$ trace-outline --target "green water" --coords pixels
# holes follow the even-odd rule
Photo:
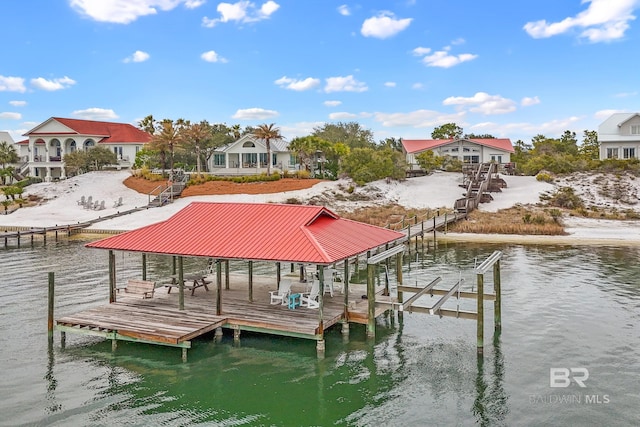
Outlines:
[[[208,337],[195,341],[187,363],[181,363],[180,349],[121,342],[114,354],[109,341],[68,334],[66,348],[60,348],[58,333],[52,349],[48,347],[46,329],[47,271],[56,272],[57,317],[107,302],[107,252],[86,249],[79,241],[64,241],[31,247],[0,249],[0,360],[3,371],[0,383],[0,425],[112,426],[117,425],[163,426],[310,425],[400,426],[459,425],[640,425],[640,273],[638,249],[457,244],[445,246],[423,257],[407,256],[411,262],[405,266],[405,284],[422,283],[442,275],[444,286],[464,277],[467,290],[475,286],[474,259],[483,259],[496,250],[502,250],[503,330],[501,337],[493,339],[492,304],[486,304],[485,358],[476,358],[474,321],[406,313],[402,321],[392,315],[378,319],[376,340],[367,340],[363,326],[352,325],[349,341],[345,342],[338,328],[327,333],[326,358],[319,360],[312,341],[243,333],[238,346],[228,333],[218,344]],[[590,373],[585,387],[550,388],[549,371],[558,367],[586,367]],[[117,253],[118,277],[134,276],[137,257]],[[150,274],[160,274],[169,267],[161,260],[150,258]],[[473,304],[464,300],[459,307],[473,311]],[[455,309],[458,301],[453,298],[446,307]]]

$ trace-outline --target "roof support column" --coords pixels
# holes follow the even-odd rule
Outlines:
[[[253,261],[249,261],[248,264],[248,272],[249,276],[248,280],[249,296],[249,301],[253,303]]]
[[[179,255],[178,260],[178,273],[179,295],[179,310],[184,310],[184,276],[183,261],[183,257]],[[175,256],[174,259],[175,261]]]
[[[372,263],[367,265],[367,294],[368,306],[367,329],[367,338],[375,338],[375,271],[376,265]]]
[[[320,287],[318,297],[319,306],[318,310],[319,316],[318,334],[321,338],[319,339],[323,340],[324,333],[323,320],[323,315],[324,293],[324,267],[320,266],[316,266]]]
[[[222,269],[221,262],[218,258],[216,261],[216,315],[221,315],[222,313]],[[228,276],[228,266],[227,268],[227,278]],[[227,283],[228,285],[228,280]]]

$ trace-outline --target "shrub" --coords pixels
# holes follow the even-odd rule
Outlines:
[[[542,171],[536,175],[536,180],[545,182],[550,183],[554,181],[554,178],[548,172]]]

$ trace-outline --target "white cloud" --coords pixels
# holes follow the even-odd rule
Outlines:
[[[465,116],[465,112],[460,112],[453,114],[445,114],[437,111],[421,109],[406,113],[374,113],[375,120],[386,127],[391,127],[406,126],[418,128],[424,128],[431,127],[453,122],[464,125],[463,120]]]
[[[470,61],[478,57],[478,55],[464,53],[466,54],[452,55],[449,52],[451,47],[447,46],[440,51],[436,51],[429,55],[426,55],[422,60],[423,63],[428,66],[433,67],[449,68],[464,62]],[[428,53],[430,51],[425,48],[416,48],[413,52],[414,54],[419,56],[420,52]]]
[[[587,9],[579,13],[574,17],[568,17],[559,22],[549,23],[545,20],[541,20],[526,23],[523,28],[532,38],[546,38],[565,33],[573,29],[578,29],[580,37],[585,38],[594,43],[618,39],[623,37],[625,32],[629,27],[629,22],[636,18],[632,13],[639,5],[637,0],[582,0],[581,4],[589,3]]]
[[[414,56],[423,56],[431,52],[431,48],[419,47],[418,47],[414,49],[413,50],[412,52]]]
[[[280,114],[276,111],[272,110],[268,110],[260,108],[251,108],[247,109],[240,109],[231,117],[235,119],[246,120],[262,120],[276,117]]]
[[[185,7],[189,9],[194,9],[199,7],[206,3],[206,0],[186,0],[185,3]]]
[[[452,41],[451,42],[452,45],[460,45],[465,43],[467,41],[463,38],[459,38]]]
[[[35,78],[30,81],[31,85],[38,89],[49,91],[55,91],[65,89],[77,83],[72,79],[66,76],[62,78],[57,78],[52,80],[48,80],[41,77]]]
[[[608,109],[604,110],[597,111],[594,115],[594,117],[600,120],[604,120],[610,117],[612,114],[625,112],[624,110]]]
[[[200,56],[204,61],[214,63],[218,62],[223,63],[227,63],[228,61],[227,59],[218,55],[214,50],[210,50],[201,54]]]
[[[460,109],[468,109],[470,112],[488,115],[509,113],[516,110],[516,103],[512,100],[504,98],[499,95],[490,95],[484,92],[478,92],[472,97],[448,97],[443,101],[443,105],[452,105],[456,106]]]
[[[301,80],[291,78],[284,76],[273,83],[283,88],[292,90],[297,91],[304,91],[312,89],[320,85],[320,79],[308,77],[308,78]]]
[[[27,105],[27,102],[25,101],[12,100],[14,101],[9,101],[9,104],[16,107],[23,107]]]
[[[157,14],[157,10],[168,11],[173,9],[183,2],[189,8],[198,7],[202,2],[191,0],[137,0],[133,1],[129,0],[69,0],[70,6],[80,14],[100,22],[108,22],[122,24],[127,24],[133,22],[142,16],[153,15]]]
[[[341,101],[333,100],[330,100],[326,101],[322,104],[328,107],[335,107],[341,105],[342,103]]]
[[[24,84],[25,79],[20,77],[10,77],[12,76],[7,77],[0,75],[0,92],[4,91],[17,92],[23,93],[26,92],[26,88]]]
[[[95,107],[82,110],[77,110],[73,111],[72,115],[79,118],[87,120],[106,120],[117,119],[118,115],[114,111],[110,109],[104,109]]]
[[[396,19],[394,14],[390,12],[381,12],[378,16],[372,17],[365,20],[361,28],[361,34],[366,37],[373,37],[383,39],[393,36],[407,28],[410,24],[413,18]]]
[[[280,131],[284,138],[290,140],[296,137],[302,137],[307,136],[314,132],[314,129],[323,126],[326,122],[299,122],[292,125],[286,125],[280,126]]]
[[[384,85],[386,87],[396,87],[396,82],[388,81],[390,82],[385,82]]]
[[[351,13],[348,6],[346,5],[342,5],[337,8],[339,14],[345,16],[349,16]]]
[[[351,75],[344,77],[331,77],[326,79],[326,85],[324,89],[325,93],[338,92],[363,92],[368,90],[366,84],[358,81]]]
[[[411,88],[415,90],[420,90],[424,88],[424,86],[423,84],[418,82],[419,83],[416,83],[412,84]]]
[[[541,101],[539,100],[538,96],[534,96],[536,97],[526,97],[522,98],[521,103],[522,106],[530,106],[538,104],[540,104]]]
[[[204,17],[201,24],[206,27],[211,28],[219,23],[236,22],[241,23],[254,22],[267,19],[279,9],[280,5],[275,2],[270,0],[262,4],[260,8],[256,10],[256,5],[250,1],[244,0],[235,3],[219,3],[216,11],[220,14],[220,18],[212,18]]]
[[[20,113],[10,112],[0,112],[0,119],[13,120],[19,120],[23,117],[22,116]]]
[[[615,94],[614,97],[619,98],[633,97],[638,95],[638,92],[636,91],[632,91],[634,92],[624,92]]]
[[[126,58],[125,58],[123,62],[128,63],[133,62],[137,63],[146,61],[150,58],[149,54],[143,51],[138,50],[133,53],[133,54]]]
[[[329,114],[329,118],[332,120],[348,120],[353,119],[358,117],[358,115],[353,113],[343,112],[337,112]]]

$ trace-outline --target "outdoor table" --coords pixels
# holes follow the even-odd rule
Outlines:
[[[185,285],[185,289],[191,290],[191,295],[193,296],[196,289],[200,287],[204,287],[206,291],[210,291],[209,290],[207,285],[211,283],[211,281],[206,279],[205,275],[199,274],[201,275],[188,275],[184,276]],[[178,287],[179,285],[177,281],[177,275],[171,275],[172,282],[164,286],[168,288],[168,295],[173,287]],[[187,285],[186,282],[188,282],[191,281],[193,285]]]
[[[301,294],[299,293],[293,293],[289,295],[288,300],[288,308],[290,309],[294,309],[301,306]]]

